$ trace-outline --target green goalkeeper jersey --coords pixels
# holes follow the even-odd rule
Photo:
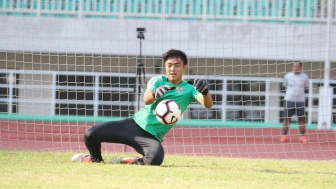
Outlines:
[[[176,101],[179,105],[181,109],[181,113],[183,113],[189,104],[197,99],[198,91],[194,89],[194,87],[183,80],[179,85],[173,85],[172,83],[168,82],[168,78],[165,76],[157,76],[150,79],[147,85],[147,90],[154,90],[159,87],[163,85],[174,86],[177,88],[173,90],[168,90],[164,95],[156,100],[153,104],[147,105],[132,116],[135,122],[143,129],[153,135],[161,142],[164,136],[174,125],[165,125],[160,123],[157,119],[155,115],[155,108],[159,102],[166,99],[170,99]]]

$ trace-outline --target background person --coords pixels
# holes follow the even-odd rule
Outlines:
[[[289,126],[292,116],[295,115],[298,117],[299,130],[300,134],[300,142],[308,142],[307,138],[305,134],[306,130],[305,109],[305,91],[309,86],[309,82],[307,74],[302,72],[302,62],[293,62],[292,69],[293,71],[285,75],[283,85],[286,91],[284,104],[283,125],[283,134],[280,140],[282,142],[287,142],[288,140],[287,133],[288,135]]]

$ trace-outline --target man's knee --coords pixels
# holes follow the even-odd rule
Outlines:
[[[94,132],[95,134],[94,129],[94,127],[91,127],[85,131],[84,136],[84,141],[89,141],[93,139],[95,135]]]
[[[144,157],[143,156],[143,161],[145,165],[156,165],[158,166],[162,164],[164,157],[164,153],[163,149],[161,150],[155,151],[146,153]]]

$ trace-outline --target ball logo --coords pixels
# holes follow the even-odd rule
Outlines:
[[[175,119],[176,120],[177,120],[176,116],[173,115],[171,118],[171,121],[169,121],[173,123]],[[171,113],[173,113],[172,111]]]

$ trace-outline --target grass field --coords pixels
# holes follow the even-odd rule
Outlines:
[[[0,150],[0,165],[1,169],[0,184],[0,188],[147,188],[255,188],[335,188],[336,184],[336,161],[305,161],[283,160],[247,159],[210,157],[180,156],[167,155],[162,166],[115,165],[111,164],[77,163],[71,162],[71,156],[75,153],[63,152],[42,152],[20,151],[8,151]],[[104,159],[108,160],[117,154],[104,154]]]

